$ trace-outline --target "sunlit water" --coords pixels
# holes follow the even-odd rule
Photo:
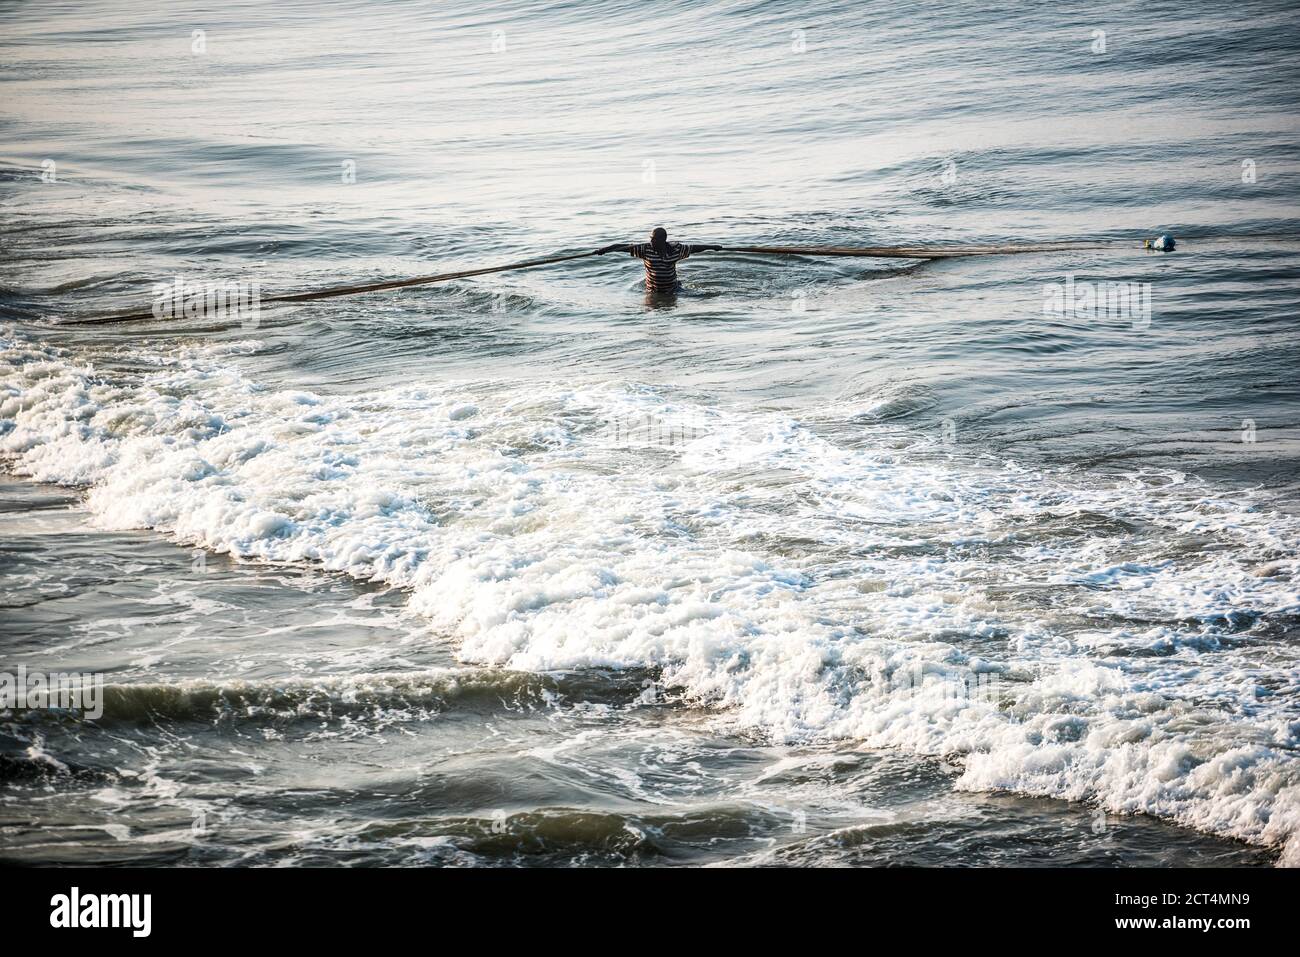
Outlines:
[[[0,855],[33,863],[1250,864],[1300,862],[1298,277],[1300,273],[1300,17],[1285,4],[1056,6],[728,4],[123,4],[21,4],[0,10],[0,456],[0,668],[103,673],[108,696],[101,720],[41,710],[0,714]],[[467,268],[642,239],[658,223],[683,242],[845,245],[1123,239],[1111,249],[925,263],[703,254],[684,263],[681,296],[647,301],[638,263],[621,256],[263,311],[256,323],[203,319],[58,329],[53,320],[148,308],[155,282],[257,283],[264,294]],[[1049,288],[1067,283],[1139,283],[1150,313],[1044,312]],[[1172,255],[1141,250],[1141,240],[1167,230],[1184,240]]]

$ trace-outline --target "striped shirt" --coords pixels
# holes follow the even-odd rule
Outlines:
[[[676,270],[676,262],[689,257],[692,248],[688,245],[669,241],[666,255],[658,253],[650,243],[631,244],[630,253],[632,257],[642,259],[645,265],[646,284],[649,289],[657,291],[669,291],[678,287],[679,283]]]

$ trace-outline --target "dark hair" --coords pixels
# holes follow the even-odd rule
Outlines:
[[[667,233],[662,226],[654,228],[651,234],[651,245],[659,254],[666,254],[668,250]]]

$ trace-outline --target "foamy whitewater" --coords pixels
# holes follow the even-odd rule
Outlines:
[[[1125,9],[1110,62],[1089,52],[1089,15],[1039,10],[1012,39],[991,13],[880,13],[829,2],[796,21],[762,9],[691,13],[679,44],[647,33],[638,5],[446,13],[350,4],[298,24],[287,9],[140,13],[128,21],[110,4],[2,21],[17,126],[1,143],[8,208],[0,354],[3,666],[105,672],[109,695],[102,723],[34,711],[0,713],[0,854],[35,862],[344,863],[863,863],[1300,864],[1300,634],[1294,308],[1299,246],[1231,238],[1294,232],[1300,163],[1293,90],[1226,104],[1196,98],[1230,70],[1300,40],[1282,5],[1173,26],[1147,5]],[[1090,252],[924,265],[692,258],[680,303],[646,303],[626,257],[267,312],[255,328],[205,320],[68,331],[47,318],[100,312],[176,275],[258,280],[266,291],[423,272],[635,237],[659,220],[697,240],[1010,239],[1191,233],[1177,254]],[[1040,291],[1065,276],[1152,284],[1151,323],[1045,315]],[[555,44],[596,30],[607,40],[573,53],[589,80],[648,62],[687,73],[654,107],[637,105],[624,81],[583,93],[556,64]],[[424,96],[497,104],[507,113],[401,122]],[[207,24],[213,56],[180,66],[139,54],[189,42],[190,22]],[[1188,78],[1158,103],[1134,80],[1146,58]],[[104,112],[78,63],[106,82],[143,84]],[[378,180],[337,187],[337,158],[359,152]],[[560,111],[571,100],[587,110],[552,132],[525,107]],[[62,184],[37,181],[40,155],[69,152]],[[1032,116],[1078,115],[1046,145]],[[495,28],[519,51],[511,69],[491,58]],[[783,109],[804,116],[798,136],[765,123]],[[963,115],[934,85],[966,90],[975,120]],[[385,110],[391,142],[357,138]],[[1245,152],[1270,175],[1238,183]],[[139,140],[175,110],[166,142]],[[844,105],[888,82],[883,104]],[[579,176],[581,147],[606,155]],[[690,91],[704,74],[730,92]],[[1217,48],[1181,45],[1212,30]],[[792,29],[811,46],[790,59]],[[727,55],[702,64],[716,36]]]

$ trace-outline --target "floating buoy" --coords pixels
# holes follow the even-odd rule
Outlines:
[[[1148,249],[1167,252],[1172,251],[1176,248],[1176,242],[1174,238],[1171,234],[1165,233],[1152,240],[1146,240],[1144,246]]]

